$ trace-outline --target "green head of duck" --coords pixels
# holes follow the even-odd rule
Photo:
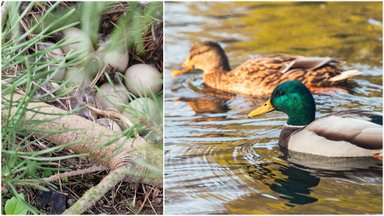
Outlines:
[[[316,108],[315,101],[311,93],[306,86],[299,81],[293,80],[284,82],[278,85],[273,92],[269,100],[260,107],[250,113],[247,117],[252,117],[260,115],[274,110],[281,111],[288,115],[287,125],[307,125],[315,120],[315,114]]]

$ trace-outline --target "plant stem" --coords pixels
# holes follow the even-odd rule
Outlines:
[[[111,171],[111,173],[110,174],[103,178],[103,180],[97,185],[88,190],[81,198],[74,203],[71,207],[66,210],[63,214],[70,215],[79,215],[91,207],[110,190],[116,185],[120,182],[128,175],[130,171],[128,166],[123,166]]]

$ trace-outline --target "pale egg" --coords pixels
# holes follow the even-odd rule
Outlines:
[[[162,89],[162,75],[157,69],[150,65],[144,64],[137,64],[128,68],[125,74],[125,83],[128,90],[132,93],[137,96],[147,96],[151,94],[152,91],[155,94]]]
[[[103,44],[97,51],[98,55],[101,57],[104,63],[109,65],[114,68],[118,71],[121,72],[125,72],[127,68],[129,60],[129,55],[127,50],[123,47],[118,46],[113,48],[109,47],[108,44]]]
[[[83,68],[79,68],[79,67],[74,66],[72,67],[67,67],[64,79],[66,79],[63,81],[66,81],[68,86],[74,87],[75,86],[85,87],[89,85],[92,81],[90,76]]]
[[[108,109],[116,110],[120,112],[124,110],[126,104],[127,105],[128,104],[128,100],[127,91],[125,87],[117,84],[113,86],[108,83],[104,83],[98,90],[96,96],[97,100],[103,109],[107,110]]]
[[[77,53],[79,52],[83,54],[88,54],[94,51],[94,49],[91,40],[87,34],[83,31],[81,29],[74,27],[70,27],[72,28],[65,29],[63,32],[64,36],[64,40],[69,44],[62,47],[63,51],[66,53],[70,52]]]
[[[161,119],[161,112],[159,112],[158,107],[155,102],[152,99],[148,98],[138,98],[129,103],[122,113],[125,116],[133,123],[136,124],[143,120],[149,122],[159,123]]]

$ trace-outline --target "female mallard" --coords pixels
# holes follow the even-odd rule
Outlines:
[[[279,141],[280,146],[294,152],[314,155],[319,156],[344,158],[357,157],[377,157],[382,151],[382,126],[369,121],[369,116],[358,116],[352,113],[341,115],[332,115],[315,120],[315,101],[310,91],[300,81],[287,81],[277,86],[273,92],[270,98],[266,103],[250,113],[247,117],[253,117],[275,110],[285,112],[288,116],[288,121],[283,127],[280,134]]]
[[[313,90],[320,87],[329,87],[339,85],[348,78],[361,73],[358,70],[344,71],[334,65],[335,61],[331,58],[309,57],[303,57],[280,55],[251,59],[238,66],[231,70],[229,64],[226,54],[219,44],[209,41],[195,43],[190,50],[189,56],[183,64],[185,68],[171,73],[172,77],[182,74],[192,69],[198,69],[203,71],[203,77],[204,83],[210,87],[223,91],[244,95],[255,96],[269,95],[279,83],[289,80],[299,80],[309,88]]]

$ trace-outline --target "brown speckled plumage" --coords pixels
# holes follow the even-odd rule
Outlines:
[[[334,65],[335,61],[329,58],[314,58],[280,55],[263,57],[254,59],[250,59],[231,70],[229,64],[227,57],[224,51],[219,44],[209,41],[195,43],[191,48],[189,56],[185,64],[189,67],[202,70],[204,73],[203,78],[205,84],[213,88],[220,90],[238,94],[253,96],[269,95],[279,83],[289,80],[299,80],[309,88],[316,87],[328,87],[338,85],[346,79],[359,73],[356,71],[347,75],[341,76],[344,71]]]

